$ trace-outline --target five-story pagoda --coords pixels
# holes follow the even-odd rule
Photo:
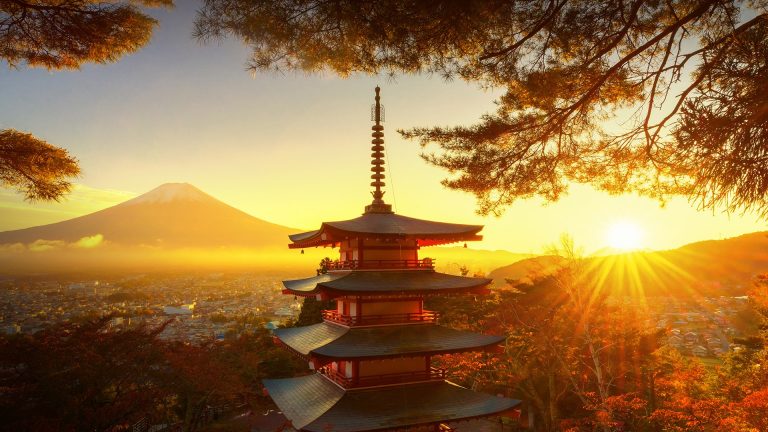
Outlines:
[[[327,272],[307,279],[284,281],[285,294],[336,300],[337,309],[323,311],[324,322],[308,326],[275,330],[275,336],[286,347],[307,359],[314,374],[297,378],[265,380],[264,384],[271,397],[297,430],[315,432],[344,432],[401,430],[418,431],[450,430],[444,423],[495,415],[514,409],[520,401],[477,393],[446,381],[445,371],[432,367],[430,358],[434,355],[493,349],[505,338],[449,329],[437,324],[437,313],[422,308],[425,296],[453,294],[482,294],[488,292],[489,279],[454,276],[434,271],[434,263],[429,258],[419,259],[418,252],[421,247],[481,239],[481,226],[435,222],[396,215],[383,200],[384,170],[382,111],[378,86],[373,110],[372,171],[373,200],[362,216],[346,221],[324,222],[318,230],[290,236],[290,248],[326,246],[339,247],[340,259],[328,265]]]

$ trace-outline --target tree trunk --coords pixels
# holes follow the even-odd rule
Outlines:
[[[557,405],[556,394],[557,396],[556,378],[554,373],[551,370],[548,375],[548,400],[549,422],[549,430],[553,430],[557,424],[559,420],[559,411]]]
[[[529,411],[533,416],[537,415],[542,421],[540,428],[532,428],[535,430],[551,431],[550,420],[548,413],[547,405],[537,390],[535,385],[529,381],[525,380],[521,389],[526,397],[528,404]]]
[[[585,335],[591,357],[594,367],[594,372],[597,383],[599,398],[600,396],[601,407],[608,412],[609,417],[611,417],[611,412],[607,407],[606,402],[610,394],[603,372],[603,365],[594,343],[591,337],[591,330],[588,318],[587,318],[584,325]],[[610,432],[610,427],[607,425],[603,425],[601,429],[605,432]]]

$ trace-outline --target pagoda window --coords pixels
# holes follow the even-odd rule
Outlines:
[[[356,301],[347,299],[337,299],[336,303],[337,307],[336,311],[339,315],[348,316],[357,316],[359,312],[358,305]]]
[[[339,243],[340,260],[345,261],[350,261],[359,260],[359,253],[358,249],[359,247],[359,243],[357,238],[349,240],[345,240]]]
[[[330,366],[332,371],[347,378],[353,378],[354,374],[354,361],[340,361],[338,362],[332,362]]]

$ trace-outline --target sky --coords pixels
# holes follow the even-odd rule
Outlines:
[[[343,79],[330,74],[253,74],[245,69],[249,50],[238,41],[231,40],[203,45],[191,37],[196,1],[183,1],[175,9],[151,12],[161,21],[148,47],[111,65],[86,65],[80,71],[50,72],[44,70],[0,68],[0,127],[26,131],[65,149],[79,159],[83,171],[72,194],[60,203],[27,203],[12,190],[0,189],[0,231],[57,222],[108,207],[169,182],[188,182],[219,199],[254,216],[297,229],[315,229],[321,221],[355,218],[369,202],[370,112],[375,86],[380,84],[386,113],[385,140],[388,161],[385,200],[393,204],[398,213],[420,218],[485,225],[484,240],[471,246],[486,249],[504,249],[521,253],[542,253],[566,233],[591,253],[614,244],[616,232],[634,236],[633,244],[645,249],[669,249],[700,240],[725,238],[768,228],[757,216],[698,211],[683,199],[674,199],[662,208],[656,201],[631,195],[614,197],[582,185],[572,185],[568,196],[553,204],[534,199],[516,202],[500,217],[477,215],[472,195],[443,188],[439,181],[448,174],[423,162],[417,142],[403,140],[395,130],[424,126],[450,126],[475,123],[481,115],[494,110],[493,100],[501,93],[456,80],[448,82],[437,76],[400,76],[396,78],[359,76]]]

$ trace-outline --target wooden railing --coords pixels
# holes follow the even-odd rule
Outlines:
[[[338,270],[377,269],[434,269],[434,264],[435,260],[430,258],[423,258],[425,259],[405,260],[353,260],[335,261],[328,263],[326,269],[330,271]]]
[[[397,314],[371,315],[353,316],[340,314],[335,310],[323,310],[322,315],[325,320],[352,327],[353,326],[381,325],[392,324],[417,323],[436,323],[439,318],[439,312],[425,310],[420,312]]]
[[[320,369],[319,372],[325,375],[333,381],[346,388],[369,387],[410,382],[414,382],[438,380],[442,380],[446,379],[446,370],[430,367],[430,370],[386,374],[357,377],[347,377],[338,371],[334,371],[329,365]]]

